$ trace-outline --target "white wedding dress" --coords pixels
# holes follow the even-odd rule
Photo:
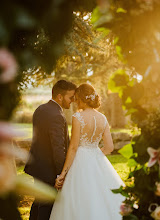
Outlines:
[[[102,137],[105,127],[108,122],[105,116],[97,111],[93,110],[94,114],[83,114],[83,112],[77,112],[72,116],[75,117],[80,121],[81,125],[81,130],[79,146],[71,168],[69,170],[64,182],[62,189],[58,194],[51,213],[50,220],[119,220],[123,217],[119,214],[121,202],[125,199],[121,194],[114,194],[111,190],[119,187],[124,184],[109,161],[99,148],[98,145]]]

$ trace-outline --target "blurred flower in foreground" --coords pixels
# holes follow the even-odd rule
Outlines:
[[[150,158],[148,162],[148,167],[149,167],[153,166],[157,161],[160,166],[160,149],[157,150],[153,148],[149,147],[148,149],[147,147],[147,151],[150,156]]]
[[[8,141],[12,141],[12,139],[16,137],[22,136],[25,135],[21,132],[17,132],[13,125],[7,122],[0,121],[0,143]]]
[[[15,187],[16,175],[16,169],[15,160],[14,162],[15,157],[26,162],[28,154],[26,151],[19,148],[18,148],[11,143],[1,143],[0,146],[0,194],[7,192],[11,190]]]
[[[27,159],[27,154],[24,150],[18,149],[14,146],[13,147],[12,141],[13,137],[15,137],[19,135],[19,133],[15,132],[15,130],[13,126],[6,122],[0,122],[0,194],[6,193],[7,192],[13,189],[15,185],[16,173],[16,169],[14,160],[15,156],[18,158],[23,159]]]
[[[17,132],[14,128],[14,126],[6,122],[0,122],[0,196],[10,192],[11,191],[12,191],[19,194],[26,195],[30,195],[36,197],[36,200],[53,202],[55,199],[57,192],[54,188],[42,182],[37,180],[33,183],[30,178],[27,177],[27,175],[21,175],[17,176],[16,173],[16,168],[14,158],[25,161],[28,159],[28,152],[14,145],[13,138],[16,137],[22,136],[22,133]]]
[[[160,182],[156,182],[156,189],[155,194],[158,196],[160,196]]]
[[[133,210],[131,206],[128,204],[122,203],[120,207],[120,213],[122,216],[126,216],[130,214]]]
[[[37,199],[35,200],[42,201],[53,202],[55,199],[57,194],[57,190],[54,188],[36,179],[34,179],[34,184],[27,175],[18,175],[16,179],[15,192],[22,195],[28,195],[33,196]]]
[[[14,57],[8,50],[4,48],[0,48],[0,69],[2,69],[2,73],[0,75],[0,83],[7,83],[13,80],[15,77],[17,73],[18,67],[17,63]]]
[[[160,206],[156,207],[154,211],[151,213],[151,217],[156,220],[160,220]]]
[[[1,149],[0,152],[0,195],[7,192],[12,189],[14,188],[15,183],[15,179],[16,175],[15,170],[13,166],[13,164],[10,159],[6,158],[3,153],[2,155],[1,153]]]

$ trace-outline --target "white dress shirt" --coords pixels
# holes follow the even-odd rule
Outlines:
[[[62,111],[63,111],[63,109],[55,100],[51,99],[51,101],[52,101],[59,105]]]

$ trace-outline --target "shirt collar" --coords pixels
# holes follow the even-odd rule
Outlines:
[[[51,101],[55,102],[61,109],[63,112],[63,109],[55,100],[51,99]]]

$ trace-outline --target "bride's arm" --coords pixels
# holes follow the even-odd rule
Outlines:
[[[80,136],[80,123],[78,119],[74,117],[72,119],[72,131],[71,138],[70,142],[69,147],[66,158],[61,174],[59,176],[56,181],[56,186],[59,186],[60,189],[60,186],[66,175],[72,164],[76,154],[79,142]]]
[[[106,155],[111,153],[114,149],[114,147],[111,134],[110,131],[109,125],[107,122],[106,127],[104,133],[102,138],[103,138],[104,145],[101,149],[104,154]]]

